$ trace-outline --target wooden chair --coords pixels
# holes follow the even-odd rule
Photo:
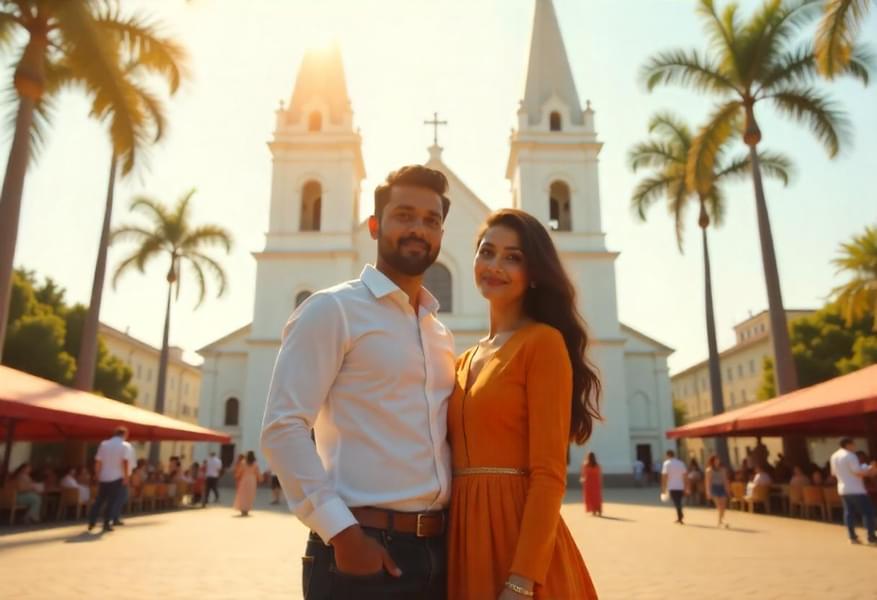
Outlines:
[[[156,484],[156,489],[155,504],[156,508],[162,509],[167,507],[169,499],[168,492],[168,484],[162,483]]]
[[[843,504],[836,487],[832,486],[822,488],[825,504],[827,520],[833,520],[835,509],[841,512],[841,521],[843,518]]]
[[[745,501],[747,509],[750,513],[754,513],[757,505],[762,505],[766,514],[770,514],[770,485],[756,485],[753,489],[752,496],[745,497]]]
[[[181,481],[176,484],[176,488],[175,495],[171,500],[172,507],[177,508],[181,507],[183,504],[186,496],[189,494],[190,484],[186,482]]]
[[[128,514],[132,514],[136,508],[142,512],[143,504],[143,486],[136,488],[129,486],[129,493],[128,500],[126,504],[126,511]]]
[[[827,512],[825,506],[825,501],[822,486],[810,486],[803,487],[803,501],[804,513],[809,519],[815,509],[818,509],[821,519],[825,521]]]
[[[146,510],[148,505],[149,510],[155,510],[157,494],[157,484],[153,483],[148,483],[143,486],[140,499],[142,510]]]
[[[746,507],[745,494],[745,484],[741,482],[732,482],[730,485],[731,491],[731,495],[729,499],[729,506],[732,508],[738,508],[742,510]]]
[[[27,507],[18,503],[17,494],[17,487],[14,482],[8,482],[0,491],[0,510],[8,510],[10,514],[9,525],[14,524],[16,512],[19,510],[27,510]]]
[[[77,520],[81,517],[83,510],[87,507],[87,503],[80,501],[79,489],[75,488],[63,488],[60,494],[56,516],[56,520],[60,520],[68,516],[70,508],[75,508],[75,517]]]
[[[804,509],[803,498],[803,487],[798,485],[788,487],[789,491],[788,512],[789,516],[794,516],[796,507],[798,516],[803,516]]]

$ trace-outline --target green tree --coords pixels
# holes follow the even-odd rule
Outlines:
[[[167,259],[166,281],[168,285],[165,316],[156,395],[155,411],[163,414],[169,353],[169,339],[171,303],[175,291],[178,299],[183,265],[187,265],[198,286],[199,298],[196,308],[203,303],[207,290],[207,272],[218,282],[217,298],[226,290],[226,274],[221,264],[204,252],[217,245],[230,254],[232,246],[231,233],[216,225],[195,225],[192,221],[190,203],[196,190],[192,189],[181,197],[173,209],[169,209],[156,200],[143,196],[133,199],[130,211],[143,213],[151,222],[149,226],[125,225],[116,229],[111,236],[111,242],[134,242],[136,246],[132,252],[117,265],[113,278],[114,288],[124,273],[136,268],[140,273],[144,273],[145,266],[154,259]],[[150,450],[150,460],[157,463],[159,447],[153,443]]]
[[[820,72],[829,79],[842,72],[848,65],[854,53],[855,41],[860,28],[866,19],[872,7],[872,0],[823,0],[823,14],[817,29],[815,50],[818,67]]]
[[[679,401],[675,401],[673,404],[673,410],[674,424],[676,427],[680,427],[686,423],[687,413],[687,408],[683,403]]]
[[[718,102],[709,120],[693,141],[687,176],[698,189],[712,176],[724,144],[740,130],[750,155],[760,241],[767,293],[778,390],[783,393],[796,389],[797,381],[786,324],[773,241],[762,182],[762,168],[757,151],[762,135],[756,119],[756,106],[770,104],[781,114],[806,125],[833,158],[839,152],[847,126],[846,116],[827,95],[812,84],[818,75],[812,40],[793,46],[794,41],[813,20],[819,7],[810,0],[765,0],[748,19],[740,18],[738,2],[730,2],[720,12],[713,0],[700,0],[697,10],[704,22],[709,42],[707,52],[674,50],[659,53],[643,67],[642,76],[649,90],[664,84],[679,84],[716,97]],[[870,57],[856,50],[842,71],[868,83]]]
[[[847,273],[852,276],[851,280],[833,290],[832,294],[842,308],[847,326],[869,315],[872,321],[872,330],[877,332],[877,226],[868,226],[863,234],[854,237],[852,241],[842,244],[840,249],[839,256],[832,261],[838,269],[838,273]]]
[[[841,308],[837,303],[831,302],[814,314],[794,320],[790,325],[793,354],[802,386],[810,386],[859,369],[868,365],[877,363],[877,336],[870,327],[872,315],[868,314],[848,324]],[[762,388],[765,393],[759,392],[759,399],[771,398],[777,395],[767,385],[771,376],[766,368],[763,373]]]
[[[762,380],[757,393],[758,400],[768,400],[776,397],[776,381],[774,371],[774,365],[773,361],[769,356],[764,356],[762,363]]]
[[[124,75],[125,64],[117,42],[123,30],[133,37],[140,20],[119,14],[118,0],[5,0],[0,5],[0,50],[17,55],[11,85],[17,103],[12,140],[0,197],[0,341],[5,337],[14,259],[24,182],[30,158],[43,136],[54,96],[62,88],[73,87],[83,90],[92,98],[101,116],[109,121],[115,139],[128,141],[122,145],[130,151],[122,158],[124,170],[133,166],[135,142],[138,130],[129,111],[120,110],[136,92]]]
[[[712,279],[707,230],[710,225],[720,226],[725,210],[726,198],[721,186],[728,181],[744,177],[751,172],[751,159],[746,155],[726,161],[722,156],[715,164],[710,178],[702,178],[697,182],[687,177],[693,141],[691,130],[681,118],[671,113],[663,112],[652,117],[648,128],[652,138],[633,147],[629,153],[629,164],[633,171],[649,167],[653,171],[637,185],[633,193],[632,206],[639,218],[645,222],[647,209],[662,197],[666,198],[669,212],[674,219],[677,244],[681,253],[685,217],[690,204],[696,202],[702,245],[704,272],[705,308],[708,349],[708,366],[711,385],[711,402],[713,415],[724,412],[720,362],[717,344],[712,287]],[[790,170],[790,161],[781,155],[760,153],[762,168],[769,174],[778,176],[787,184]],[[716,451],[725,463],[730,460],[725,438],[716,438]],[[724,156],[726,147],[716,153]]]
[[[76,367],[75,350],[79,344],[86,308],[80,304],[69,308],[64,299],[65,291],[49,278],[38,284],[34,272],[17,270],[14,274],[9,317],[3,364],[66,385],[71,385]],[[99,337],[98,362],[94,386],[89,390],[126,403],[133,403],[138,389],[130,383],[133,375],[130,367],[108,351],[103,341]]]

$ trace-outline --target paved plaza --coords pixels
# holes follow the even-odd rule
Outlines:
[[[715,529],[713,510],[689,508],[686,526],[677,526],[672,508],[658,504],[656,488],[634,490],[608,490],[604,519],[586,515],[572,491],[562,512],[581,549],[602,599],[689,599],[720,598],[877,599],[877,547],[849,545],[841,525],[730,512],[731,530]],[[223,490],[225,506],[129,517],[126,525],[107,535],[85,534],[82,524],[14,533],[0,529],[0,597],[13,599],[137,599],[184,600],[289,599],[300,598],[300,559],[307,531],[281,507],[269,506],[268,491],[261,490],[254,514],[243,519],[230,509],[231,489]]]

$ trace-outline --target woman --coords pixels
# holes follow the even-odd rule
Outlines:
[[[27,507],[27,511],[25,515],[26,522],[31,523],[38,523],[40,518],[42,503],[41,487],[31,477],[31,472],[32,468],[29,462],[24,462],[12,473],[12,480],[16,487],[16,502]]]
[[[580,480],[583,484],[584,495],[584,499],[586,511],[595,516],[602,516],[602,475],[600,467],[593,452],[589,452],[586,460],[583,466]]]
[[[475,283],[490,305],[489,335],[458,358],[455,388],[449,401],[449,434],[454,472],[449,525],[448,597],[461,599],[596,598],[596,592],[578,549],[559,514],[565,490],[567,451],[571,439],[581,444],[590,436],[593,420],[598,418],[597,401],[600,385],[595,371],[585,359],[588,338],[576,308],[574,288],[565,273],[547,230],[534,218],[523,211],[505,209],[489,216],[478,237],[474,269]]]
[[[689,503],[693,503],[700,504],[702,499],[702,490],[703,474],[696,459],[692,458],[689,463],[686,481],[687,495],[689,499]]]
[[[76,467],[70,467],[60,482],[60,487],[63,489],[74,489],[78,490],[79,500],[79,504],[87,504],[90,499],[90,486],[81,484],[77,481],[76,476],[77,471]]]
[[[726,510],[728,498],[730,494],[730,488],[728,474],[717,455],[712,455],[709,459],[706,473],[705,486],[708,501],[712,500],[715,504],[718,511],[718,527],[730,528],[728,524],[724,522],[724,515]]]
[[[240,476],[237,487],[233,508],[240,511],[242,516],[248,516],[249,512],[252,508],[256,493],[258,483],[261,477],[255,455],[253,451],[248,451],[243,465],[239,467]]]

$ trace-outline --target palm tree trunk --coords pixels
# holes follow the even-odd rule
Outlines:
[[[11,286],[24,182],[30,154],[30,137],[35,105],[35,101],[27,96],[21,96],[16,117],[15,129],[0,197],[0,359],[1,361],[6,332],[11,295]]]
[[[90,391],[93,387],[97,356],[99,319],[105,276],[111,224],[117,163],[115,154],[112,155],[104,217],[94,274],[90,303],[83,327],[77,363],[77,369],[73,387],[80,390]]]
[[[701,227],[703,252],[705,285],[705,300],[708,352],[708,365],[712,411],[715,416],[724,412],[724,404],[720,362],[717,344],[711,276],[711,265],[708,246],[707,227]],[[730,459],[727,441],[725,437],[716,437],[714,441],[715,451],[725,466],[730,466]]]
[[[169,280],[166,307],[166,316],[164,326],[163,337],[158,374],[155,408],[155,412],[163,414],[165,406],[165,398],[169,353],[169,331],[171,311],[171,303],[173,286],[173,282]],[[160,442],[154,441],[150,447],[150,462],[157,465],[160,458]],[[176,268],[173,260],[171,270]]]
[[[797,389],[797,374],[789,340],[788,327],[782,299],[777,263],[761,176],[760,165],[755,143],[749,145],[755,194],[757,217],[764,272],[768,298],[768,307],[772,346],[774,357],[776,387],[778,395],[786,394]],[[785,436],[783,440],[785,456],[791,460],[793,464],[806,464],[807,454],[806,440],[802,436]]]

